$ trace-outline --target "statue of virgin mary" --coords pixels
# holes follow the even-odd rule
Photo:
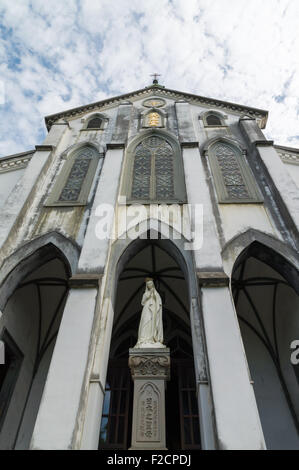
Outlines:
[[[161,297],[155,288],[154,283],[152,278],[146,278],[146,288],[142,298],[141,306],[143,306],[138,333],[138,341],[134,348],[165,348],[163,341],[162,305]]]

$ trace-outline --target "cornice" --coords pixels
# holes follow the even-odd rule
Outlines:
[[[223,271],[207,272],[198,271],[196,274],[197,274],[198,283],[200,287],[225,287],[229,285],[229,278]]]
[[[299,165],[299,149],[292,148],[279,146],[274,146],[281,159],[284,163]]]
[[[261,109],[249,107],[238,104],[205,97],[197,95],[159,87],[153,85],[142,89],[118,96],[86,105],[74,108],[55,114],[44,117],[48,131],[56,121],[63,118],[71,118],[86,112],[102,109],[107,109],[128,99],[147,97],[153,95],[162,97],[171,98],[177,101],[183,97],[187,102],[194,104],[201,104],[210,106],[236,113],[242,113],[261,120],[261,128],[265,127],[268,115],[267,111]]]
[[[35,151],[33,150],[34,151],[30,151],[12,155],[5,157],[1,158],[0,161],[0,173],[11,172],[9,171],[18,170],[24,168],[26,168],[31,158]]]
[[[70,288],[94,288],[94,287],[98,288],[101,282],[102,276],[103,275],[95,274],[75,274],[70,278],[68,282]]]

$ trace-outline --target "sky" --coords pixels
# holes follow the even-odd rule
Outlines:
[[[44,116],[139,89],[151,84],[150,73],[161,73],[160,83],[167,88],[269,110],[269,120],[264,134],[278,145],[299,147],[299,128],[298,124],[299,104],[299,0],[62,0],[0,0],[0,156],[26,151],[43,142],[46,132]]]

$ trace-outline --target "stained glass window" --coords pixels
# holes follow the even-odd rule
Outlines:
[[[81,205],[86,203],[90,188],[96,169],[98,162],[98,155],[95,149],[89,146],[81,148],[67,158],[67,161],[65,162],[61,172],[58,177],[53,189],[45,205]]]
[[[91,158],[84,159],[84,155],[81,155],[76,158],[66,183],[62,192],[59,198],[59,201],[77,201],[81,190],[82,184],[86,176],[90,163]]]
[[[145,139],[136,147],[134,155],[133,178],[131,196],[134,199],[165,199],[173,199],[175,195],[174,188],[174,154],[172,146],[164,139],[158,136],[152,136]]]
[[[240,152],[239,149],[232,145],[222,142],[218,142],[212,146],[212,147],[209,151],[210,162],[215,181],[219,202],[261,202],[261,198],[252,174],[245,160],[245,155]]]

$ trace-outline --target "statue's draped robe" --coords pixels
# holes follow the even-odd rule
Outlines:
[[[158,292],[154,289],[150,292],[147,288],[142,298],[141,304],[143,308],[140,321],[138,335],[138,342],[136,346],[140,346],[145,343],[159,343],[163,344],[163,334],[162,311],[162,303],[161,298]]]

